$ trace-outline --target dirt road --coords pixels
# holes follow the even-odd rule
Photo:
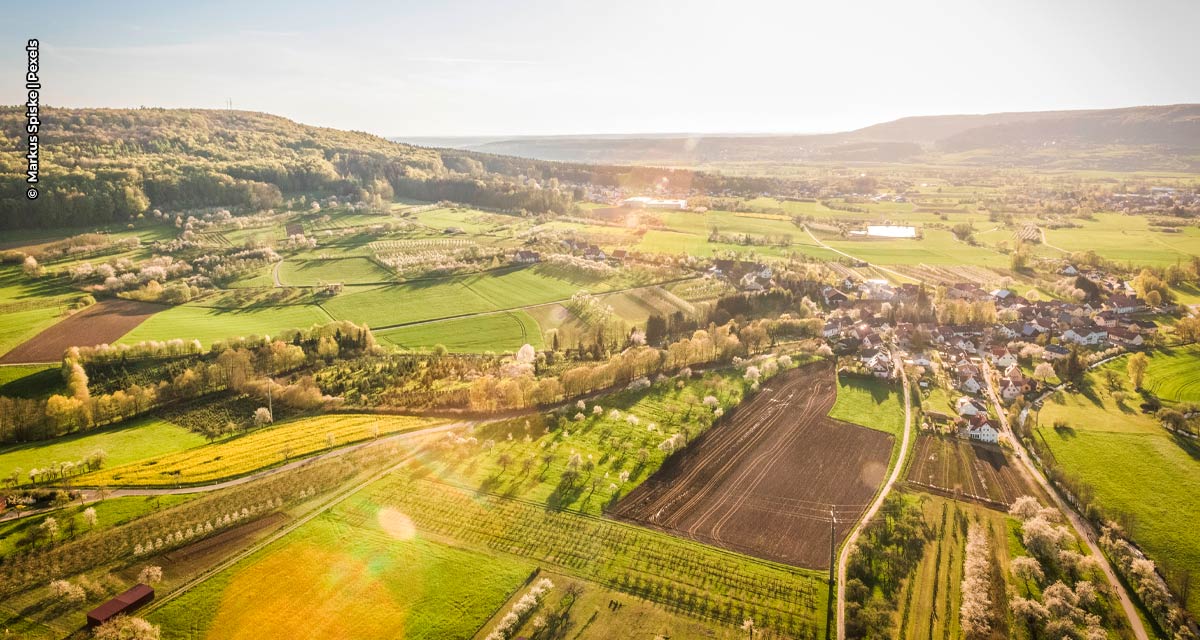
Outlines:
[[[836,624],[838,640],[845,640],[845,593],[848,557],[861,532],[882,505],[901,473],[908,454],[911,438],[911,425],[912,421],[911,398],[908,379],[899,360],[897,360],[896,369],[902,381],[905,405],[905,423],[900,452],[892,472],[886,481],[875,500],[854,527],[842,546],[837,565],[837,583]]]

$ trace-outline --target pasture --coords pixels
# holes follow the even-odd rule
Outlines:
[[[404,416],[329,414],[284,422],[260,428],[191,450],[168,453],[121,466],[112,465],[107,468],[80,476],[78,483],[82,485],[129,486],[170,486],[207,483],[243,475],[303,458],[324,451],[383,436],[441,424],[439,420]]]
[[[1080,393],[1060,392],[1045,401],[1034,434],[1046,456],[1068,476],[1088,486],[1095,502],[1107,516],[1123,524],[1132,540],[1169,573],[1183,568],[1200,566],[1200,533],[1194,525],[1194,514],[1200,513],[1200,447],[1193,440],[1166,432],[1155,419],[1137,409],[1138,399],[1124,380],[1124,358],[1107,365],[1120,371],[1121,390],[1133,399],[1118,403],[1101,376],[1103,368],[1089,373]],[[1187,605],[1191,612],[1200,612],[1200,592],[1191,592]]]
[[[836,400],[828,411],[829,417],[846,422],[863,426],[900,437],[904,427],[904,410],[903,399],[894,386],[887,382],[873,377],[850,375],[838,375],[837,379]]]
[[[301,260],[289,258],[283,261],[279,269],[280,281],[287,286],[310,286],[327,283],[360,284],[373,284],[395,280],[392,273],[369,258],[362,257]]]
[[[401,511],[377,509],[369,520],[349,522],[341,512],[325,513],[290,534],[213,577],[150,615],[151,621],[162,625],[162,638],[212,638],[257,640],[267,628],[272,636],[294,639],[337,638],[347,640],[468,638],[524,581],[534,568],[533,564],[507,555],[467,550],[440,544],[413,527],[410,519]]]
[[[105,468],[110,468],[150,459],[204,445],[204,437],[176,425],[152,418],[143,418],[108,427],[70,434],[50,440],[30,442],[0,449],[0,478],[7,478],[15,471],[20,470],[19,478],[22,484],[29,482],[28,472],[33,469],[45,469],[58,462],[76,462],[99,450],[106,454]]]
[[[1010,262],[1009,257],[987,247],[970,245],[957,239],[949,230],[927,228],[922,230],[923,238],[913,239],[880,239],[876,238],[844,239],[829,237],[822,239],[830,246],[872,264],[895,265],[967,265],[1000,268],[1009,268]]]
[[[542,332],[537,322],[524,310],[519,310],[437,321],[382,330],[374,333],[378,342],[406,349],[428,349],[438,345],[444,346],[453,353],[514,352],[525,344],[530,344],[539,350],[543,347]]]
[[[1149,365],[1143,386],[1165,402],[1200,402],[1200,345],[1186,346],[1149,352]]]
[[[242,308],[224,308],[203,306],[191,303],[169,308],[156,314],[124,335],[118,342],[132,344],[148,340],[197,339],[207,346],[213,342],[233,337],[255,335],[274,335],[288,329],[309,327],[315,324],[322,324],[332,321],[319,305],[311,304],[267,305],[253,305]]]
[[[1200,255],[1200,228],[1192,226],[1184,227],[1176,234],[1169,234],[1151,229],[1148,217],[1126,215],[1115,213],[1101,213],[1096,215],[1094,220],[1074,220],[1080,228],[1047,229],[1046,234],[1047,246],[1052,249],[1056,248],[1069,252],[1095,251],[1100,256],[1117,262],[1164,267],[1181,261],[1185,262],[1195,255]]]
[[[420,322],[542,304],[568,299],[579,290],[603,291],[634,283],[632,276],[621,275],[607,278],[576,275],[548,265],[538,265],[532,267],[500,270],[465,276],[421,280],[345,293],[321,304],[334,318],[368,323],[372,328],[382,329]]]
[[[0,365],[0,396],[7,397],[34,398],[47,396],[59,392],[65,387],[59,364],[47,364],[21,365]]]

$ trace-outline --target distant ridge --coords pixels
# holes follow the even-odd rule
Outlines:
[[[449,147],[557,161],[624,164],[706,165],[727,162],[923,162],[971,165],[1124,170],[1148,169],[1190,171],[1200,169],[1200,104],[1182,104],[1106,109],[907,117],[842,133],[803,135],[682,134],[579,136],[536,136],[456,138],[401,138],[397,140],[425,146]]]

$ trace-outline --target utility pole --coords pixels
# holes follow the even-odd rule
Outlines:
[[[830,557],[829,590],[830,596],[827,611],[826,640],[830,640],[834,622],[831,615],[835,606],[836,594],[836,576],[837,566],[835,536],[836,518],[834,508],[830,508]]]

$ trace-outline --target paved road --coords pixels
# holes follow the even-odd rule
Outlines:
[[[1066,516],[1080,538],[1086,542],[1093,557],[1098,561],[1112,588],[1118,595],[1125,614],[1138,640],[1149,640],[1148,635],[1131,599],[1106,558],[1096,543],[1097,536],[1091,525],[1085,520],[1059,495],[1032,461],[1022,442],[1011,429],[1006,412],[997,395],[992,380],[992,369],[984,359],[983,364],[987,393],[993,405],[1003,430],[1014,444],[1016,455],[1027,478],[1041,486],[1052,498],[1061,512]]]
[[[837,573],[837,592],[836,623],[838,640],[845,640],[845,589],[849,554],[861,533],[880,508],[902,472],[909,448],[912,419],[911,398],[909,383],[901,362],[897,359],[896,368],[902,381],[905,405],[905,422],[900,452],[891,474],[874,501],[845,540],[838,558]]]

